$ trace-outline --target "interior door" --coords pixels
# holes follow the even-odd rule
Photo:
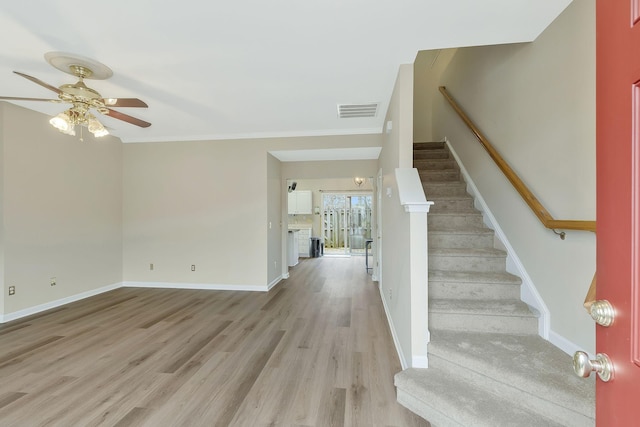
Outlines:
[[[615,311],[615,320],[610,327],[597,326],[596,339],[597,352],[607,354],[613,365],[613,377],[608,383],[597,379],[596,392],[596,420],[598,426],[636,426],[640,421],[640,0],[596,0],[597,54],[597,88],[596,92],[597,136],[597,300],[609,300]]]

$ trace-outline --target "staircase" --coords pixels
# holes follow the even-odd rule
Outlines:
[[[414,143],[414,165],[418,170],[428,199],[435,202],[428,216],[429,261],[429,327],[431,334],[429,349],[429,369],[408,369],[395,376],[398,402],[432,423],[434,427],[460,426],[469,427],[528,426],[593,426],[595,386],[592,379],[580,379],[573,374],[571,357],[538,336],[538,318],[520,298],[520,279],[506,272],[506,252],[494,248],[494,232],[484,225],[481,213],[474,208],[474,200],[467,192],[458,167],[444,143]]]

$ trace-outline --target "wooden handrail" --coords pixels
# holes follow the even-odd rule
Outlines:
[[[497,165],[541,222],[545,227],[553,230],[562,229],[569,230],[596,231],[596,221],[572,220],[556,220],[539,201],[493,146],[464,112],[447,91],[445,86],[440,86],[439,90],[476,137]],[[564,233],[559,233],[564,239]]]
[[[583,305],[588,312],[590,312],[591,305],[596,301],[596,275],[595,273],[590,286]]]

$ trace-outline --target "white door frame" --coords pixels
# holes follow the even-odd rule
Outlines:
[[[376,237],[374,240],[374,254],[373,258],[374,262],[372,273],[372,280],[377,281],[380,288],[382,287],[382,208],[382,199],[383,177],[382,168],[380,168],[376,177],[376,210],[376,221],[375,219],[376,226],[375,233]]]

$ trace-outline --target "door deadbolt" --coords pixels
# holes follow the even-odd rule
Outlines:
[[[613,376],[613,366],[610,359],[606,354],[598,353],[595,360],[590,360],[588,354],[582,351],[577,351],[574,355],[573,362],[574,372],[580,377],[586,378],[590,376],[592,372],[597,372],[598,376],[603,382],[607,382],[611,380]]]
[[[608,327],[613,323],[615,316],[615,311],[613,307],[609,301],[605,300],[598,300],[593,303],[590,308],[589,312],[594,321],[598,324],[604,327]]]

